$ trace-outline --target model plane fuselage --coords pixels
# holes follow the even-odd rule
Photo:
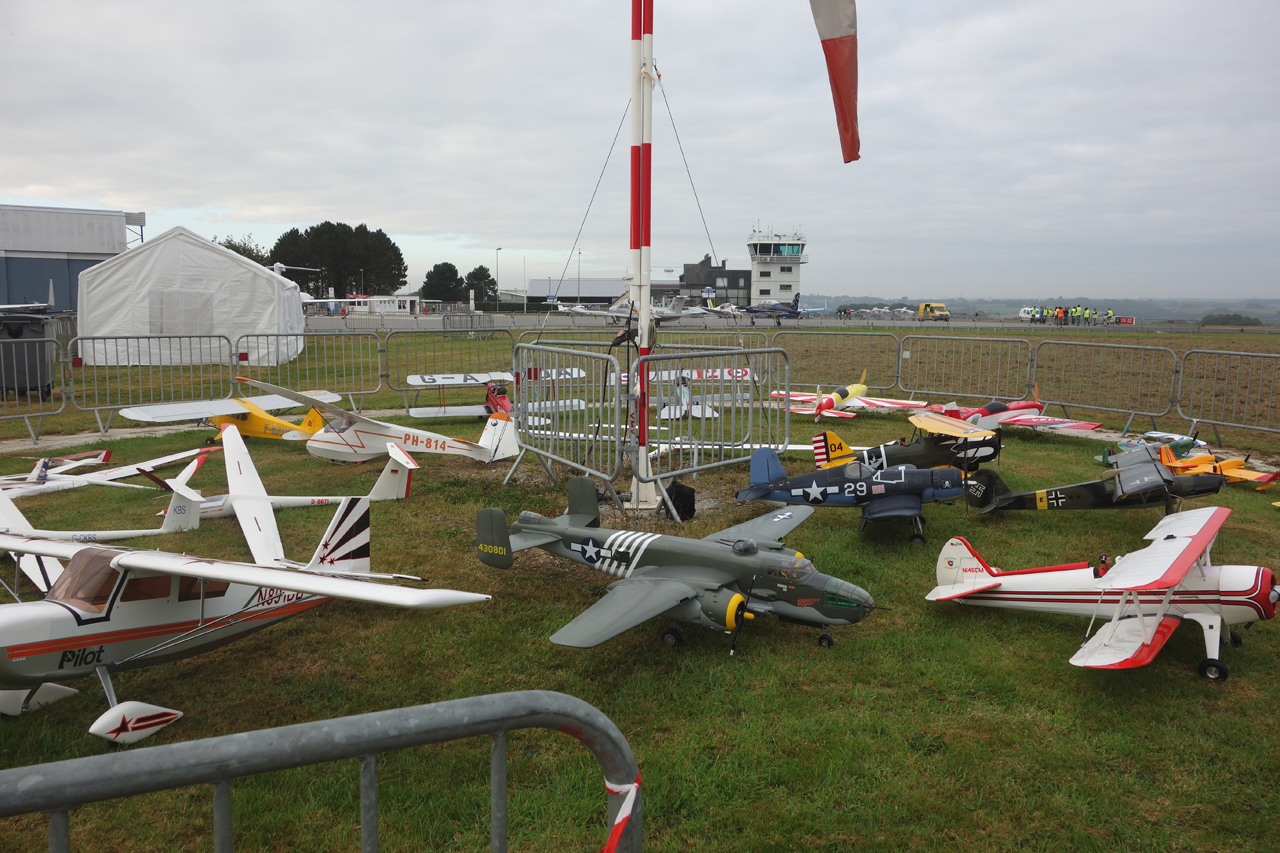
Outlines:
[[[903,495],[918,496],[922,502],[956,500],[964,494],[962,472],[954,468],[919,469],[908,466],[897,466],[878,471],[860,461],[839,467],[823,469],[763,484],[755,484],[739,493],[738,500],[765,500],[791,504],[858,507],[880,499]]]

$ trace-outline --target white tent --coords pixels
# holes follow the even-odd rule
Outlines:
[[[79,274],[79,336],[118,339],[81,345],[81,355],[88,364],[144,364],[223,363],[234,354],[249,364],[281,364],[296,358],[304,346],[302,305],[298,285],[275,272],[182,227],[176,227]],[[119,339],[153,338],[147,341]]]

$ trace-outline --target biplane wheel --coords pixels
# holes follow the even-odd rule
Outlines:
[[[910,543],[914,544],[921,545],[925,544],[926,540],[924,536],[918,532],[912,534],[909,540]]]
[[[835,639],[829,634],[824,631],[818,639],[818,645],[823,648],[832,648],[835,644]]]
[[[1233,629],[1229,633],[1229,639],[1232,647],[1239,647],[1243,645],[1243,638],[1238,632]]]
[[[1210,658],[1202,661],[1199,666],[1199,673],[1202,677],[1212,681],[1224,681],[1228,678],[1229,672],[1228,667],[1219,660]]]
[[[664,630],[660,635],[662,642],[669,647],[677,647],[684,644],[684,638],[683,631],[677,626],[671,626]]]

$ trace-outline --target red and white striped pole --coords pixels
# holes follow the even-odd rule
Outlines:
[[[632,0],[631,83],[632,120],[631,125],[631,168],[629,282],[630,298],[637,312],[639,354],[643,356],[650,354],[651,297],[650,281],[652,144],[652,96],[655,79],[653,69],[653,0]],[[648,368],[636,376],[638,449],[636,471],[637,477],[649,477],[650,467],[647,447],[648,417]],[[632,489],[633,506],[640,509],[657,509],[656,485],[635,480]]]

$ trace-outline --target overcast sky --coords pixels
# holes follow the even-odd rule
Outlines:
[[[704,231],[661,93],[655,93],[653,254],[655,279],[708,253],[746,267],[746,238],[754,226],[805,233],[811,260],[801,273],[804,293],[887,296],[1275,296],[1280,290],[1280,116],[1280,5],[1270,0],[1046,3],[1026,0],[859,2],[861,161],[843,164],[821,47],[805,0],[657,0],[654,53],[711,235]],[[624,0],[337,2],[101,3],[5,0],[0,18],[0,202],[146,210],[149,235],[178,224],[209,236],[250,234],[268,248],[282,231],[328,219],[384,229],[402,246],[414,284],[437,262],[493,266],[497,246],[504,290],[522,277],[560,277],[629,98],[629,3]],[[580,241],[583,277],[622,276],[626,267],[628,122],[622,129]]]

